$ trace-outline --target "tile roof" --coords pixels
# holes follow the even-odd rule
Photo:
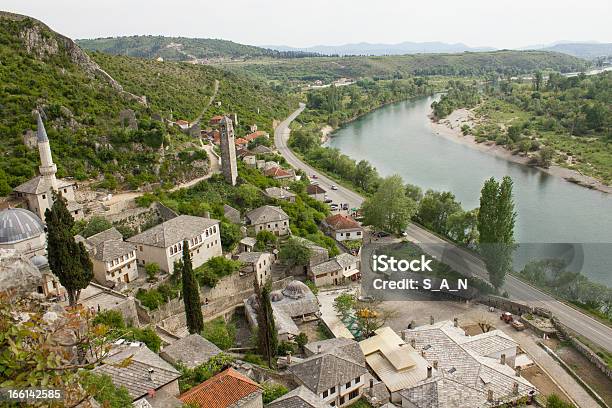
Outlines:
[[[184,393],[179,398],[182,402],[204,408],[226,408],[232,406],[242,400],[253,398],[260,398],[262,392],[258,384],[247,377],[241,374],[232,368],[229,368],[214,376]]]
[[[196,333],[194,333],[180,339],[165,347],[159,355],[172,364],[181,362],[190,369],[208,361],[212,357],[216,356],[222,352],[216,345]]]
[[[121,256],[129,254],[136,249],[136,245],[120,240],[112,240],[108,241],[105,241],[96,246],[91,252],[93,258],[105,262],[121,257]]]
[[[238,138],[236,139],[235,140],[235,144],[238,145],[244,145],[248,144],[248,141],[246,139],[242,138]]]
[[[187,215],[182,215],[164,222],[126,240],[130,242],[165,248],[183,240],[189,240],[200,234],[209,227],[219,224],[218,220],[193,216]]]
[[[242,239],[241,239],[240,243],[245,245],[253,247],[256,243],[257,242],[256,238],[250,237],[246,237]]]
[[[252,149],[253,154],[254,153],[257,154],[265,154],[272,153],[272,149],[269,148],[269,147],[261,145],[259,145]]]
[[[252,251],[250,252],[243,252],[238,255],[238,261],[242,262],[246,264],[252,264],[256,263],[264,256],[272,257],[272,254],[265,252],[258,252]]]
[[[311,271],[315,276],[327,273],[344,269],[346,267],[358,262],[359,258],[346,253],[342,253],[331,259],[325,262],[316,265],[311,268]]]
[[[246,140],[251,141],[259,137],[266,136],[267,134],[267,132],[260,130],[255,132],[254,132],[246,136],[245,137]]]
[[[290,177],[293,175],[289,172],[279,167],[272,167],[264,171],[264,173],[267,176],[275,178]]]
[[[325,402],[317,395],[304,386],[300,386],[271,402],[265,407],[270,408],[331,408],[331,406]]]
[[[295,197],[297,195],[285,189],[277,187],[269,187],[264,190],[266,195],[272,198],[279,199],[285,199]]]
[[[115,240],[123,240],[123,235],[114,227],[112,227],[107,229],[96,234],[90,236],[86,239],[87,243],[93,246],[96,246],[106,241]]]
[[[42,194],[50,191],[52,187],[42,176],[36,176],[28,181],[14,188],[14,191],[29,194]],[[57,188],[59,189],[70,186],[74,185],[76,183],[60,179],[57,179]]]
[[[344,230],[361,229],[361,225],[356,221],[350,217],[342,214],[337,214],[330,216],[325,219],[325,223],[331,228],[337,231]]]
[[[352,343],[331,347],[326,352],[322,352],[309,357],[298,363],[291,365],[288,369],[300,382],[312,391],[317,394],[339,384],[343,384],[368,372],[365,366],[365,359],[357,343],[352,340]]]
[[[266,205],[253,210],[246,214],[246,218],[247,217],[251,224],[258,224],[270,222],[289,220],[289,216],[279,207]]]
[[[111,349],[110,356],[103,361],[103,364],[93,369],[95,373],[108,374],[111,378],[112,382],[117,386],[125,386],[133,400],[140,398],[145,395],[151,390],[156,390],[179,378],[181,374],[173,367],[148,348],[143,344],[138,344],[132,343],[122,345]]]
[[[326,190],[325,190],[317,184],[311,184],[306,187],[307,194],[311,195],[318,194],[322,194],[326,193]]]

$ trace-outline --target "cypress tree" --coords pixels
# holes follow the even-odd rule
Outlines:
[[[93,276],[93,265],[82,242],[76,243],[71,231],[74,221],[67,207],[66,200],[60,195],[53,192],[53,205],[45,211],[45,218],[47,229],[47,246],[50,269],[60,282],[67,292],[70,306],[76,306],[80,295],[80,291],[88,286]]]
[[[504,283],[506,274],[512,267],[512,255],[514,248],[514,228],[516,216],[512,194],[513,184],[511,178],[506,176],[500,185],[493,177],[486,181],[481,192],[478,220],[480,251],[484,259],[489,275],[489,280],[493,286],[499,289]]]
[[[185,309],[187,326],[190,334],[199,333],[203,330],[204,325],[199,294],[199,289],[192,266],[190,254],[188,247],[188,241],[184,240],[183,243],[182,268],[181,274],[182,276],[182,290]]]
[[[254,287],[258,305],[257,315],[258,327],[258,340],[259,350],[262,355],[267,361],[270,368],[273,368],[273,359],[276,354],[278,345],[277,333],[273,316],[273,312],[271,304],[270,294],[271,290],[271,283],[269,282],[261,286],[255,277]]]

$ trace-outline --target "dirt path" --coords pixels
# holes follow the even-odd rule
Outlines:
[[[208,103],[207,103],[198,116],[192,123],[192,125],[195,124],[199,124],[203,116],[210,106],[216,97],[218,93],[219,87],[219,82],[216,78],[215,80],[213,93],[209,99]]]

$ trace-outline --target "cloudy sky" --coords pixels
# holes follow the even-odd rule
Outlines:
[[[612,42],[612,0],[439,0],[435,1],[385,0],[229,0],[225,1],[193,0],[2,0],[0,9],[29,15],[44,21],[54,29],[73,38],[88,38],[140,34],[221,38],[254,45],[287,45],[301,47],[323,44],[332,45],[356,42],[387,43],[432,41],[461,42],[471,46],[491,46],[499,48],[511,48],[563,40]]]

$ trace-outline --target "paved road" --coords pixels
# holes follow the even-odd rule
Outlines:
[[[547,308],[563,323],[594,343],[612,352],[612,329],[596,320],[509,275],[503,288],[511,298],[529,305]],[[409,239],[422,246],[424,250],[466,276],[477,276],[487,279],[488,274],[481,260],[468,251],[450,244],[432,233],[412,223],[407,230]],[[299,108],[276,127],[274,136],[276,147],[290,165],[305,172],[310,176],[317,175],[320,185],[328,191],[328,195],[335,203],[348,203],[351,208],[360,206],[365,199],[358,194],[346,188],[339,185],[336,191],[329,189],[335,182],[309,165],[301,161],[287,146],[290,131],[288,125],[305,109],[302,103]]]

